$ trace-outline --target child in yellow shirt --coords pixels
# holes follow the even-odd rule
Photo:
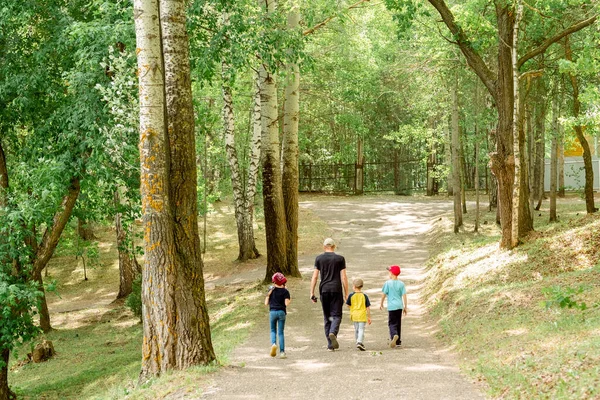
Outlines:
[[[355,279],[353,282],[353,292],[348,297],[346,303],[350,308],[350,316],[351,320],[354,324],[355,329],[356,347],[361,351],[365,351],[365,347],[363,343],[364,339],[365,324],[371,324],[370,302],[368,296],[362,292],[363,283],[362,279]]]

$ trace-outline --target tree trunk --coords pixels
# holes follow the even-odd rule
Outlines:
[[[78,234],[80,238],[86,241],[92,240],[96,239],[92,228],[88,221],[82,218],[77,218],[78,220]]]
[[[596,210],[594,202],[594,192],[593,183],[594,179],[591,152],[588,141],[585,137],[582,126],[578,124],[573,127],[577,137],[583,149],[583,157],[585,173],[585,190],[586,210],[588,214],[593,214]],[[570,80],[573,91],[573,115],[576,120],[580,116],[580,111],[579,88],[577,78],[574,74],[569,73]],[[565,41],[565,58],[570,61],[572,61],[572,55],[568,35]]]
[[[496,152],[490,154],[491,168],[498,182],[498,212],[500,219],[502,231],[500,246],[504,248],[512,248],[513,198],[513,188],[515,181],[515,156],[513,152],[514,93],[514,83],[511,48],[501,44],[498,48],[498,80],[496,84],[496,102],[498,113],[498,120],[496,144]],[[508,5],[503,6],[497,5],[496,10],[498,26],[499,41],[512,44],[513,36],[514,16],[512,12],[512,8]]]
[[[558,96],[556,93],[553,98],[552,115],[552,143],[551,148],[550,171],[550,201],[549,222],[557,222],[556,204],[557,190],[557,171],[558,135],[559,137],[558,129],[559,125],[558,120],[559,109],[558,104]]]
[[[512,247],[513,228],[511,222],[520,220],[512,216],[513,190],[521,185],[515,186],[515,173],[514,169],[515,157],[513,153],[514,141],[517,136],[513,134],[514,92],[514,82],[513,69],[518,70],[527,61],[545,52],[550,46],[568,35],[592,25],[598,19],[595,15],[572,25],[555,35],[544,40],[542,44],[528,52],[519,59],[513,61],[512,46],[514,33],[515,15],[514,2],[500,1],[494,2],[497,22],[498,38],[498,54],[497,73],[489,68],[482,57],[474,47],[467,34],[456,21],[454,16],[444,0],[427,0],[437,10],[444,23],[452,34],[453,40],[458,46],[465,57],[467,63],[480,79],[494,99],[498,112],[498,119],[496,152],[490,154],[491,167],[498,180],[499,212],[502,224],[502,232],[501,247],[508,248]],[[517,227],[514,232],[525,233],[528,227]]]
[[[0,142],[0,207],[4,207],[6,205],[5,196],[5,192],[9,186],[8,173],[5,154],[1,141]]]
[[[261,84],[262,134],[263,196],[263,201],[267,249],[267,266],[265,280],[270,281],[272,275],[276,272],[286,272],[284,268],[288,265],[286,257],[286,226],[283,200],[281,171],[280,163],[279,127],[278,118],[277,93],[276,79],[274,74],[267,70],[267,65],[261,64],[260,68]],[[273,0],[259,0],[259,4],[267,14],[274,11],[275,5]]]
[[[134,9],[137,46],[140,110],[140,136],[141,190],[146,264],[142,276],[142,299],[143,339],[141,380],[160,374],[175,366],[176,350],[176,306],[174,298],[176,274],[176,265],[171,212],[168,193],[169,187],[169,179],[167,158],[168,150],[168,142],[166,130],[166,112],[160,22],[158,12],[158,0],[135,0]]]
[[[249,220],[245,226],[246,230],[244,234],[246,237],[245,242],[252,243],[253,251],[253,258],[258,258],[260,254],[256,247],[255,243],[253,223],[254,221],[254,205],[257,188],[258,174],[260,164],[261,148],[262,124],[262,120],[260,88],[260,78],[259,73],[256,73],[255,81],[255,88],[253,112],[253,128],[252,143],[250,155],[250,160],[248,172],[248,176],[245,200],[245,206]]]
[[[1,356],[0,363],[2,366],[0,369],[0,400],[15,400],[16,396],[10,389],[8,385],[8,366],[10,351],[4,348],[1,352]]]
[[[122,224],[122,214],[118,211],[115,216],[115,225],[119,264],[119,271],[120,281],[119,290],[116,299],[121,299],[126,297],[132,292],[133,282],[136,273],[135,260],[130,252],[127,240],[127,233]],[[116,207],[118,208],[120,204],[120,197],[117,189],[114,194],[114,202]]]
[[[247,212],[242,180],[239,164],[235,138],[235,119],[233,107],[233,98],[229,75],[230,69],[225,60],[222,64],[223,92],[223,115],[225,138],[225,146],[231,174],[231,178],[234,203],[235,216],[237,228],[239,249],[238,260],[243,261],[254,258],[254,242],[253,237],[250,241],[247,235],[249,222]],[[224,15],[224,21],[228,24],[228,16]]]
[[[43,280],[41,273],[41,271],[37,272],[34,272],[32,277],[33,281],[37,282],[38,290],[41,294],[38,309],[40,321],[40,327],[44,333],[48,333],[52,330],[50,317],[49,310],[47,304],[46,294],[44,289]]]
[[[560,133],[558,139],[558,197],[565,198],[565,180],[564,167],[565,163],[564,156],[564,138],[562,130],[563,128],[559,126]]]
[[[518,60],[517,55],[517,49],[519,24],[522,13],[522,5],[521,0],[518,0],[516,17],[513,28],[511,55],[513,78],[513,98],[514,104],[512,132],[513,131],[514,175],[512,207],[511,247],[518,246],[519,235],[520,199],[520,193],[522,185],[521,157],[520,140],[519,113],[520,109],[519,102],[519,77],[517,64]]]
[[[536,188],[538,196],[535,210],[540,210],[543,201],[545,196],[544,184],[545,176],[545,155],[546,125],[545,121],[546,117],[546,104],[544,100],[542,107],[540,119],[536,145],[536,156],[537,166],[536,170],[539,176]]]
[[[142,205],[145,234],[146,263],[142,277],[142,292],[144,332],[141,380],[158,375],[172,368],[184,368],[192,365],[209,363],[215,359],[211,341],[204,295],[204,285],[198,232],[194,124],[192,105],[187,32],[185,28],[185,3],[168,1],[159,3],[155,0],[136,0],[134,4],[140,91],[140,149]]]
[[[59,208],[54,215],[52,225],[46,228],[41,241],[39,245],[31,243],[32,248],[35,252],[32,262],[33,263],[31,274],[32,280],[38,283],[38,288],[42,293],[40,312],[40,326],[43,331],[47,332],[51,330],[50,318],[47,306],[45,293],[43,285],[42,272],[46,267],[54,252],[57,246],[63,231],[69,220],[80,192],[80,183],[78,178],[72,178],[68,192],[63,199]],[[31,240],[33,239],[26,238],[26,242]]]
[[[362,195],[364,192],[364,162],[363,145],[362,138],[359,136],[357,140],[357,159],[355,169],[355,191],[354,191],[356,195]]]
[[[435,163],[435,145],[431,144],[430,148],[430,152],[427,159],[427,179],[426,196],[434,196],[434,185],[435,179],[433,175]]]
[[[462,210],[463,214],[467,214],[466,195],[466,190],[468,185],[467,182],[467,176],[468,176],[467,172],[464,147],[465,135],[461,135],[460,132],[465,130],[463,129],[459,129],[459,133],[460,153],[459,158],[460,162],[460,166],[461,176],[460,174],[461,182],[461,200]]]
[[[458,109],[457,88],[458,83],[456,82],[452,89],[451,95],[452,101],[451,129],[452,145],[451,149],[452,153],[452,172],[454,208],[454,232],[458,233],[460,228],[463,224],[461,197],[460,160],[459,113]]]
[[[479,209],[480,205],[479,180],[479,143],[477,135],[478,131],[476,126],[476,134],[474,148],[475,146],[475,178],[474,182],[476,199],[475,222],[475,227],[473,231],[478,232],[479,228],[479,224],[480,214]]]
[[[163,66],[165,75],[164,84],[166,99],[168,150],[167,157],[169,164],[168,196],[173,220],[176,270],[174,297],[176,307],[175,324],[176,353],[174,366],[179,369],[200,364],[206,365],[216,359],[212,343],[204,287],[203,266],[198,226],[196,153],[195,126],[191,81],[189,42],[186,26],[186,1],[161,0],[159,4],[162,41]]]
[[[298,265],[298,203],[299,199],[298,142],[299,108],[300,74],[298,63],[288,63],[285,90],[285,103],[283,125],[283,158],[282,187],[286,226],[286,259],[287,263],[286,272],[292,276],[301,277]],[[297,1],[293,1],[288,16],[288,30],[293,31],[298,29],[300,17]]]

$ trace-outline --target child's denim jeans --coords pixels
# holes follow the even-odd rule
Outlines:
[[[364,337],[364,332],[366,323],[364,322],[354,322],[355,332],[355,338],[357,343],[363,343]]]
[[[286,318],[286,313],[282,310],[270,310],[270,335],[272,344],[276,344],[276,338],[278,335],[279,341],[279,347],[281,353],[285,352],[284,330]]]

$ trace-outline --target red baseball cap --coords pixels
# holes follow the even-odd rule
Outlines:
[[[272,277],[272,282],[276,284],[281,286],[284,285],[287,281],[286,277],[280,272],[276,272]]]
[[[401,271],[400,267],[397,265],[394,265],[387,267],[387,270],[391,272],[392,274],[397,276],[400,275]]]

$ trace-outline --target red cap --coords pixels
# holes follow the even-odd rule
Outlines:
[[[276,284],[281,286],[285,284],[287,281],[286,277],[280,272],[276,272],[272,277],[272,282]]]
[[[392,274],[397,276],[400,275],[401,271],[400,267],[397,265],[394,265],[387,267],[387,270],[391,272]]]

